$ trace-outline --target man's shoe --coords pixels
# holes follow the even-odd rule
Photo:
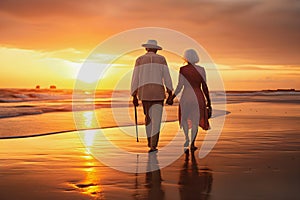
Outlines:
[[[147,152],[149,153],[153,152],[157,152],[159,150],[156,148],[152,148]]]

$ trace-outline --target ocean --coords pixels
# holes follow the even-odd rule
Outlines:
[[[94,94],[85,92],[76,92],[75,99],[72,90],[46,89],[0,89],[0,138],[10,138],[34,136],[59,133],[74,131],[79,127],[81,129],[92,129],[134,125],[132,111],[128,112],[128,108],[132,106],[129,91],[98,91]],[[211,95],[213,107],[218,107],[218,104],[226,104],[252,102],[259,102],[280,103],[285,104],[290,103],[300,105],[300,91],[230,91],[225,93],[221,92],[211,92]],[[167,107],[169,115],[164,121],[177,121],[177,107],[175,103],[175,106]],[[116,123],[112,111],[112,104],[115,110],[118,109],[118,115],[123,115],[121,122]],[[73,113],[74,105],[76,105],[76,112],[82,114],[82,120],[78,120],[74,122]],[[89,120],[89,124],[87,124],[87,117],[92,117],[91,113],[94,109],[97,116],[96,122],[90,122],[94,120]],[[142,109],[140,105],[139,110],[140,118],[138,123],[143,123]],[[227,115],[231,111],[223,110]],[[130,114],[131,118],[125,116]]]

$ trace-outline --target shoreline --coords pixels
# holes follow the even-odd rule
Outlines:
[[[122,126],[121,127],[116,125],[108,125],[100,127],[95,127],[83,128],[75,129],[77,128],[72,129],[57,131],[50,132],[46,133],[35,133],[27,135],[9,136],[0,136],[0,140],[13,139],[23,138],[38,137],[56,134],[60,134],[70,132],[82,131],[93,130],[105,129],[116,128],[129,127],[133,127],[136,125],[132,124],[122,124]],[[214,111],[212,118],[212,119],[225,115],[229,115],[231,111],[215,110]],[[162,123],[178,122],[178,121],[177,117],[172,116],[171,118],[164,121]],[[140,120],[139,119],[138,125],[144,125],[144,124],[143,120]],[[173,109],[177,109],[177,105],[175,105]],[[93,112],[93,110],[89,111],[86,111],[87,112]],[[140,118],[142,119],[142,115],[140,114]],[[24,115],[24,117],[28,116],[29,115]],[[172,107],[168,107],[171,109],[172,109]],[[84,111],[82,111],[82,112],[86,112]],[[96,109],[95,112],[97,111]],[[140,112],[141,113],[141,109]]]
[[[119,171],[107,166],[94,158],[83,144],[80,137],[72,132],[45,136],[20,139],[0,140],[0,200],[23,199],[54,199],[61,200],[70,199],[74,200],[105,199],[118,199],[122,200],[139,199],[156,199],[177,200],[189,198],[208,200],[271,199],[275,200],[288,199],[295,199],[299,198],[300,174],[300,140],[299,129],[300,109],[299,105],[291,104],[265,103],[244,103],[242,104],[228,104],[227,109],[232,113],[226,116],[226,120],[220,137],[213,149],[205,158],[200,159],[198,155],[208,134],[200,130],[196,142],[199,149],[195,152],[194,157],[190,154],[188,158],[183,154],[174,162],[164,168],[148,173],[127,173]],[[120,135],[123,131],[116,128],[105,129],[104,133],[110,138],[110,142],[129,152],[139,152],[147,154],[148,150],[144,136],[144,126],[140,125],[141,142],[136,143],[133,135]],[[179,127],[178,122],[165,123],[162,129],[157,160],[160,166],[169,156],[162,156],[164,148],[174,136]],[[98,148],[97,143],[97,130],[92,131],[84,131],[88,137],[81,137],[92,147]],[[104,145],[108,153],[116,159],[122,160],[122,155],[111,151],[109,147]],[[176,146],[180,151],[183,147],[183,134],[181,134],[181,139]],[[147,162],[141,159],[137,162],[140,167],[146,167]],[[126,165],[136,171],[136,161]],[[175,155],[176,148],[169,151],[169,155]],[[115,163],[115,167],[124,166],[123,162]],[[130,129],[134,134],[134,127],[126,127]],[[67,125],[62,123],[63,128]]]

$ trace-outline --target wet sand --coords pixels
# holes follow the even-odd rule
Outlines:
[[[198,157],[199,149],[193,154],[183,154],[172,164],[160,170],[146,173],[124,173],[106,166],[94,158],[90,153],[90,149],[84,147],[77,132],[70,132],[39,137],[0,140],[0,200],[17,199],[169,199],[211,199],[298,199],[300,195],[300,123],[300,107],[296,104],[268,103],[258,102],[256,103],[245,103],[229,104],[227,108],[231,113],[227,116],[223,131],[214,149],[203,160]],[[142,137],[140,143],[136,143],[134,137],[126,136],[118,138],[119,128],[114,128],[104,129],[104,133],[109,135],[111,141],[126,150],[147,155],[146,140]],[[174,136],[178,129],[178,122],[169,122],[164,125],[161,135],[160,150],[157,155],[157,165],[162,164],[164,159],[163,149]],[[200,130],[196,144],[200,147],[206,134]],[[181,150],[183,142],[179,141],[178,146],[171,154]],[[128,163],[128,167],[137,167],[136,163]],[[89,148],[94,148],[97,143],[91,143]],[[94,131],[95,142],[97,138],[97,130]],[[143,127],[141,125],[140,130],[142,136]],[[141,170],[142,161],[137,170]]]

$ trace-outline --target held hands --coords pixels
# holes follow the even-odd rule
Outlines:
[[[176,96],[171,94],[173,93],[169,93],[169,95],[166,102],[168,105],[173,105],[174,101],[173,101],[175,97]]]
[[[133,96],[133,101],[132,101],[134,106],[137,107],[139,106],[139,104],[137,96],[135,96],[137,95]]]

